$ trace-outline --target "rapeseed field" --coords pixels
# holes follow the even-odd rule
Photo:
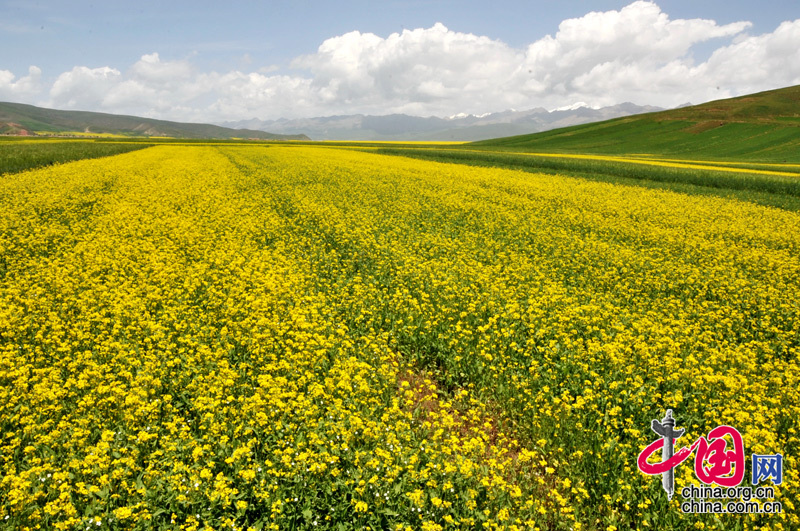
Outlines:
[[[278,145],[161,145],[130,153],[2,176],[0,189],[0,525],[10,529],[535,529],[543,530],[702,529],[798,529],[797,423],[800,416],[800,214],[744,202],[502,169],[446,164],[333,147]],[[680,495],[668,501],[659,480],[637,471],[636,455],[656,438],[649,425],[669,407],[686,433],[679,447],[726,423],[740,430],[749,454],[783,454],[784,479],[774,492],[784,511],[775,515],[693,515],[680,512]],[[697,482],[690,464],[676,469],[676,489]]]

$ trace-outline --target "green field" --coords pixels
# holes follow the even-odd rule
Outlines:
[[[102,157],[124,153],[148,147],[148,143],[105,143],[92,141],[78,140],[51,141],[47,140],[23,141],[17,139],[7,138],[0,141],[0,174],[13,173],[50,165],[84,159]]]

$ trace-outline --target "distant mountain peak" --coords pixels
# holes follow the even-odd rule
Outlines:
[[[454,114],[445,118],[451,120],[455,120],[469,118],[484,118],[495,113],[488,112],[476,115],[477,114],[466,113],[461,112],[461,113]]]
[[[599,108],[593,107],[582,101],[580,101],[572,104],[556,108],[550,112],[565,111],[571,111],[580,109],[584,108],[596,110]]]

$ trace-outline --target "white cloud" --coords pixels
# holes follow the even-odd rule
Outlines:
[[[81,66],[59,75],[49,92],[50,98],[46,105],[60,108],[90,110],[161,117],[170,114],[177,104],[191,100],[208,91],[199,85],[198,77],[188,61],[161,61],[158,53],[145,54],[125,72],[110,67],[90,68]]]
[[[17,79],[13,73],[7,70],[0,70],[0,101],[7,100],[11,100],[19,102],[32,103],[41,90],[41,70],[36,66],[30,66],[27,76]]]
[[[193,69],[189,62],[184,60],[178,61],[161,61],[158,53],[143,55],[140,60],[132,66],[127,74],[133,79],[155,86],[167,88],[176,86],[191,80],[193,73]]]
[[[504,43],[479,36],[451,31],[440,23],[428,29],[406,30],[383,39],[375,35],[355,32],[326,40],[315,54],[298,58],[292,66],[306,69],[312,74],[313,86],[325,100],[334,105],[345,103],[373,113],[386,105],[391,112],[412,104],[430,112],[459,107],[469,102],[469,106],[503,105],[507,103],[501,85],[503,81],[508,80],[522,57],[519,51],[514,50]]]
[[[751,26],[750,22],[738,22],[721,26],[710,20],[672,20],[653,2],[637,1],[618,11],[592,12],[583,17],[562,22],[555,37],[548,36],[530,45],[526,51],[525,61],[520,70],[522,78],[528,78],[520,84],[528,95],[552,100],[559,97],[567,99],[585,99],[595,104],[609,104],[625,100],[664,105],[673,96],[674,82],[671,75],[694,66],[690,51],[693,45],[716,38],[734,37]],[[684,92],[691,92],[691,86],[686,86]]]
[[[669,107],[688,101],[696,102],[800,83],[800,20],[784,23],[773,32],[758,36],[746,33],[752,24],[745,21],[721,25],[710,19],[672,19],[653,2],[637,1],[617,11],[596,12],[561,22],[557,31],[519,50],[492,38],[450,30],[442,24],[382,36],[354,31],[325,40],[314,53],[295,58],[287,75],[272,66],[247,73],[247,60],[227,72],[199,71],[190,60],[162,60],[158,53],[149,53],[125,70],[79,66],[60,75],[49,90],[49,100],[42,102],[50,106],[144,115],[176,120],[219,121],[252,118],[302,117],[350,113],[390,114],[395,112],[445,116],[461,112],[478,114],[510,108],[565,107],[581,101],[592,107],[628,101]],[[12,73],[0,70],[0,94],[9,98],[39,83],[39,71],[16,81]],[[706,61],[697,63],[692,55],[693,46],[711,40],[719,45]]]
[[[739,93],[746,93],[781,86],[800,84],[800,19],[792,22],[783,22],[773,33],[757,36],[749,36],[715,51],[700,71],[704,77],[726,87],[735,87]]]
[[[62,73],[56,80],[50,90],[51,102],[48,104],[59,108],[89,110],[103,110],[103,100],[111,89],[117,86],[122,80],[121,71],[108,67],[90,68],[83,66],[76,66],[71,71]]]

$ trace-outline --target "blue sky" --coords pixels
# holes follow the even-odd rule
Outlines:
[[[667,106],[800,83],[800,9],[795,1],[754,2],[706,0],[521,2],[487,1],[359,1],[192,2],[36,1],[0,0],[0,99],[58,107],[138,114],[171,119],[224,119],[296,117],[354,112],[427,114],[474,113],[541,106],[552,108],[582,101],[598,106],[622,101]]]

